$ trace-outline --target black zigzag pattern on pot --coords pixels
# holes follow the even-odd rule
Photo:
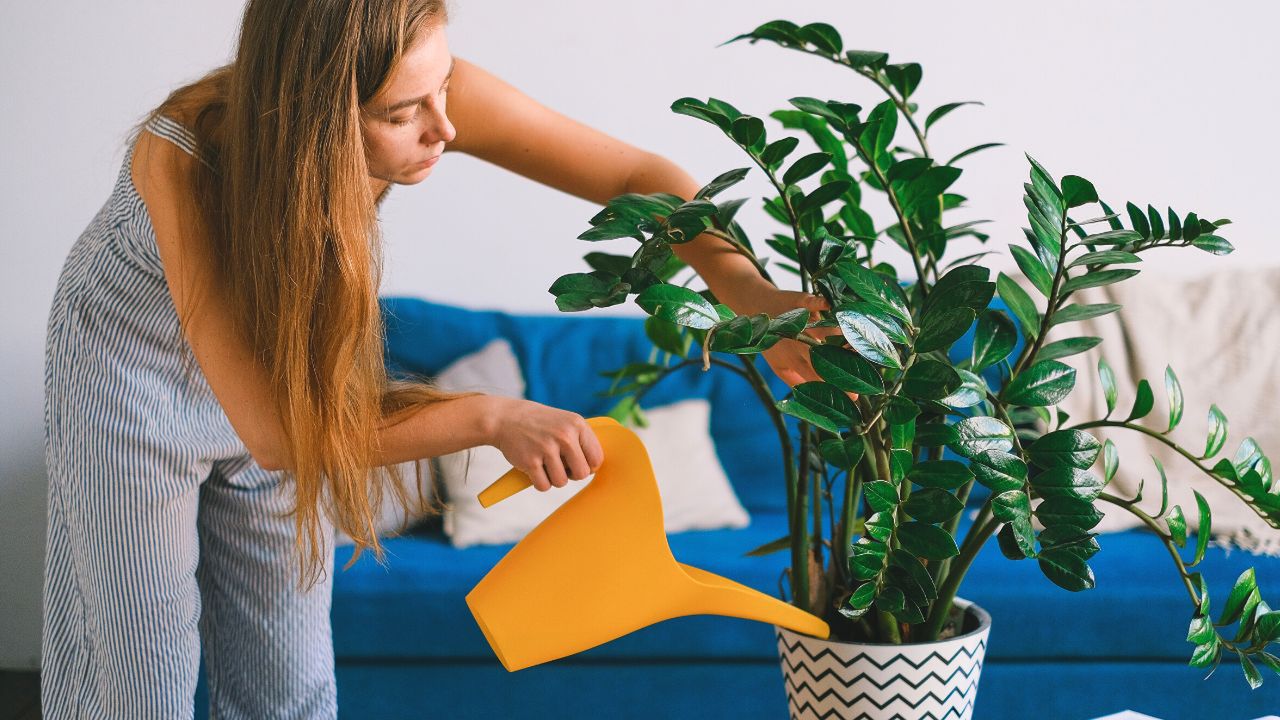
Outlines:
[[[973,647],[957,647],[949,656],[935,649],[919,661],[900,654],[883,663],[861,651],[850,658],[842,658],[826,646],[815,653],[801,639],[791,643],[777,631],[791,718],[817,720],[859,718],[882,720],[902,717],[906,720],[964,720],[971,717],[986,643],[984,638],[978,638]],[[852,678],[844,678],[839,672],[839,667],[852,672],[854,663],[860,664]],[[874,667],[882,677],[878,682],[867,670]],[[826,665],[816,676],[810,665]],[[908,707],[913,711],[908,719],[900,714]],[[952,688],[941,697],[936,691],[947,688]],[[847,699],[841,691],[854,694]],[[874,714],[867,714],[874,707]]]

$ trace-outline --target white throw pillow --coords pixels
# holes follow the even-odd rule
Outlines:
[[[479,350],[456,360],[441,372],[435,383],[438,387],[447,391],[473,390],[489,394],[520,398],[524,396],[525,386],[517,360],[508,341],[500,338],[492,341]],[[376,524],[379,536],[398,534],[424,518],[414,515],[409,516],[389,491],[384,494],[383,505],[378,509]],[[400,465],[403,483],[410,498],[417,499],[419,495],[414,460]],[[436,496],[430,477],[430,458],[421,461],[422,489],[428,501]],[[335,531],[335,543],[339,546],[352,544],[350,537],[340,530]],[[464,451],[456,455],[466,456]]]
[[[710,405],[706,399],[695,398],[644,410],[650,426],[631,428],[643,442],[650,457],[661,496],[667,534],[696,529],[741,528],[750,524],[749,515],[740,503],[718,459],[710,433]],[[440,458],[440,468],[448,501],[444,516],[444,529],[454,546],[461,548],[481,544],[507,544],[517,542],[589,482],[594,475],[542,493],[531,487],[487,509],[480,506],[477,494],[512,468],[500,451],[491,446],[472,448],[469,469],[465,451]]]

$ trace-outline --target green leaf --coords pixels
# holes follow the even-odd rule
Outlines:
[[[901,369],[902,365],[897,351],[881,326],[864,313],[853,310],[837,310],[836,317],[844,337],[855,351],[871,362],[895,369]]]
[[[791,539],[790,535],[785,535],[758,547],[744,554],[747,557],[758,557],[768,555],[786,549],[790,548]]]
[[[878,576],[883,568],[884,562],[888,549],[884,543],[873,539],[865,537],[850,547],[849,569],[854,578],[861,580],[869,580]]]
[[[1093,318],[1113,312],[1120,309],[1123,305],[1114,303],[1098,303],[1085,305],[1077,304],[1069,305],[1054,313],[1050,326],[1070,322]]]
[[[1033,339],[1039,335],[1041,318],[1035,304],[1030,297],[1015,280],[1001,272],[997,279],[997,291],[1018,320],[1021,325],[1022,333]]]
[[[989,391],[985,381],[981,376],[962,368],[955,368],[961,379],[962,384],[948,395],[938,400],[941,404],[955,409],[972,407],[982,403]]]
[[[1246,679],[1251,689],[1255,690],[1262,685],[1263,681],[1260,674],[1255,665],[1250,659],[1248,655],[1242,653],[1238,655],[1240,663]]]
[[[1257,620],[1254,634],[1256,642],[1264,643],[1264,644],[1280,640],[1280,611],[1268,611],[1261,615]]]
[[[739,182],[746,177],[749,172],[750,168],[740,168],[728,171],[718,176],[695,194],[694,199],[703,199],[712,197],[727,188]]]
[[[692,346],[692,338],[689,333],[681,331],[680,326],[657,316],[650,316],[645,319],[644,328],[647,336],[653,344],[663,351],[682,358],[686,357]]]
[[[850,66],[856,69],[860,68],[869,67],[877,70],[882,68],[887,61],[888,57],[888,53],[877,51],[850,50],[846,52],[846,57]]]
[[[945,530],[937,526],[921,522],[906,522],[899,527],[896,536],[903,549],[917,556],[932,560],[941,560],[958,555],[959,551],[954,538]]]
[[[956,454],[972,459],[981,452],[994,449],[1006,452],[1013,448],[1013,430],[1007,425],[994,417],[984,416],[973,416],[965,419],[953,425],[954,438],[948,445]]]
[[[922,321],[923,326],[914,346],[915,353],[924,353],[948,347],[957,340],[965,335],[975,318],[975,312],[969,307],[956,307],[926,314]]]
[[[1247,568],[1238,578],[1234,584],[1233,588],[1224,604],[1220,617],[1216,624],[1220,626],[1230,625],[1240,619],[1247,600],[1252,595],[1257,594],[1258,590],[1254,568]]]
[[[888,512],[896,509],[899,501],[898,489],[888,480],[875,480],[864,484],[864,494],[868,503],[874,512]]]
[[[966,464],[950,460],[933,460],[916,463],[908,472],[907,479],[911,482],[926,488],[936,488],[946,490],[956,490],[975,476]]]
[[[730,119],[721,112],[709,106],[704,102],[692,97],[683,97],[673,102],[670,108],[675,113],[698,118],[715,125],[727,133],[730,129]]]
[[[1147,213],[1153,239],[1162,239],[1164,236],[1164,225],[1160,213],[1157,212],[1153,206],[1148,205]]]
[[[788,168],[783,177],[784,184],[793,185],[819,171],[830,162],[831,158],[830,154],[823,152],[817,152],[800,157]]]
[[[1179,380],[1171,367],[1166,365],[1165,380],[1166,392],[1169,399],[1169,421],[1168,430],[1172,431],[1179,423],[1183,414],[1183,394]]]
[[[1196,647],[1188,664],[1193,667],[1207,667],[1214,663],[1218,660],[1221,649],[1220,641],[1216,632],[1209,641]]]
[[[1057,585],[1071,591],[1079,591],[1091,589],[1095,586],[1095,578],[1092,570],[1079,552],[1069,547],[1064,548],[1053,547],[1042,550],[1037,558],[1040,569],[1045,576]]]
[[[1212,623],[1208,617],[1201,615],[1197,615],[1192,618],[1186,638],[1187,642],[1199,645],[1209,642],[1216,636],[1216,632]]]
[[[992,497],[992,511],[995,518],[1010,525],[1016,544],[1024,557],[1036,557],[1034,530],[1031,523],[1031,511],[1030,500],[1027,494],[1021,490],[1008,490]]]
[[[884,67],[884,71],[893,87],[898,90],[903,100],[907,99],[919,85],[922,77],[922,66],[917,63],[905,63],[901,64],[889,64]]]
[[[1013,322],[1004,313],[997,310],[984,310],[978,317],[970,364],[971,370],[978,372],[1005,359],[1013,350],[1017,341],[1017,331]]]
[[[1187,532],[1186,521],[1180,506],[1174,505],[1169,512],[1165,520],[1170,533],[1171,538],[1178,547],[1185,547],[1187,536]]]
[[[1086,179],[1073,175],[1065,175],[1061,182],[1063,196],[1068,208],[1080,206],[1089,203],[1098,201],[1099,197],[1092,183]]]
[[[761,161],[771,170],[776,170],[790,153],[798,146],[799,141],[797,138],[788,136],[768,144],[761,154]]]
[[[1068,497],[1091,502],[1099,496],[1103,488],[1102,480],[1089,471],[1069,466],[1063,466],[1046,470],[1031,478],[1030,481],[1039,496],[1046,499],[1056,497]]]
[[[650,286],[636,298],[635,302],[647,312],[679,325],[704,330],[710,328],[720,321],[719,315],[713,306],[704,298],[694,291],[683,287],[667,284]]]
[[[1035,508],[1035,516],[1047,527],[1061,526],[1065,525],[1080,529],[1087,530],[1097,525],[1102,520],[1102,513],[1097,510],[1091,502],[1067,496],[1058,496],[1045,499]]]
[[[949,113],[958,108],[967,105],[983,105],[983,103],[978,101],[965,101],[961,102],[955,102],[942,105],[930,112],[925,122],[925,128],[926,132],[936,122]]]
[[[1130,413],[1127,421],[1143,418],[1150,412],[1154,405],[1154,394],[1148,381],[1142,378],[1138,384],[1133,408]]]
[[[861,460],[865,453],[865,447],[863,439],[859,436],[852,436],[846,439],[830,439],[822,441],[819,445],[819,452],[825,461],[845,470],[852,468]]]
[[[996,494],[1023,488],[1028,477],[1028,467],[1017,455],[996,449],[988,449],[975,455],[970,466],[978,482]]]
[[[1126,208],[1134,230],[1140,234],[1143,239],[1151,239],[1151,228],[1147,216],[1138,206],[1131,202],[1127,202]]]
[[[848,600],[848,607],[852,608],[857,613],[853,614],[846,613],[846,616],[853,618],[859,617],[870,609],[876,593],[875,583],[869,582],[861,585],[853,591]]]
[[[913,399],[937,400],[947,396],[961,385],[961,377],[948,363],[926,358],[917,361],[907,370],[901,386],[902,394]]]
[[[1228,428],[1228,420],[1216,404],[1211,404],[1208,417],[1209,427],[1205,451],[1201,458],[1209,458],[1218,453],[1225,444]]]
[[[846,349],[830,345],[811,346],[810,357],[813,368],[822,379],[845,391],[869,395],[877,395],[884,393],[883,379],[877,369],[859,355]]]
[[[1113,479],[1118,468],[1119,459],[1119,455],[1115,445],[1109,438],[1104,443],[1104,478],[1106,483],[1110,483]]]
[[[797,36],[824,53],[831,55],[839,55],[843,49],[841,36],[835,28],[825,23],[811,23],[799,28],[796,32]]]
[[[1084,431],[1076,429],[1066,429],[1048,433],[1037,439],[1027,447],[1028,454],[1032,462],[1039,467],[1047,469],[1056,467],[1069,466],[1084,469],[1091,467],[1100,451],[1101,445],[1095,437]]]
[[[1048,360],[1039,362],[1025,369],[1015,376],[1003,394],[1006,400],[1012,404],[1031,406],[1047,406],[1057,404],[1069,394],[1074,387],[1076,370],[1070,366],[1055,360]]]
[[[811,381],[795,385],[789,397],[775,404],[779,411],[793,416],[836,434],[848,429],[858,415],[858,411],[846,393],[828,383],[819,381]]]
[[[745,115],[733,120],[730,133],[734,140],[746,148],[756,148],[763,149],[766,136],[764,124],[760,118]]]
[[[1215,255],[1224,255],[1232,253],[1234,248],[1227,240],[1216,235],[1203,235],[1190,242],[1192,245],[1200,249]]]
[[[1050,343],[1042,347],[1035,357],[1038,361],[1048,360],[1071,356],[1087,351],[1100,344],[1102,340],[1098,337],[1080,337],[1068,338]]]
[[[1135,263],[1141,261],[1140,256],[1125,251],[1110,250],[1106,251],[1096,251],[1083,254],[1068,264],[1068,268],[1093,264]]]
[[[1099,270],[1069,278],[1062,288],[1062,293],[1067,294],[1086,288],[1102,286],[1119,282],[1134,276],[1141,271],[1135,269],[1117,269],[1113,270]]]
[[[981,151],[987,149],[998,147],[1005,145],[1005,143],[993,142],[980,144],[969,148],[959,153],[948,160],[946,165],[953,165],[959,160],[970,155]]]
[[[1041,262],[1029,251],[1019,245],[1010,244],[1009,248],[1021,270],[1037,289],[1047,298],[1052,292],[1053,277]]]
[[[1104,358],[1100,357],[1097,366],[1101,385],[1104,392],[1104,397],[1108,410],[1107,414],[1110,415],[1114,410],[1117,404],[1118,396],[1118,389],[1114,372],[1109,363]]]
[[[1211,533],[1212,517],[1211,510],[1207,502],[1197,490],[1193,490],[1197,505],[1199,516],[1199,525],[1197,533],[1197,544],[1193,560],[1186,567],[1197,565],[1202,560],[1207,549]]]
[[[886,279],[882,274],[862,266],[845,264],[837,266],[837,274],[861,299],[876,305],[906,324],[910,324],[912,319],[906,303],[906,298],[900,286]]]
[[[819,209],[824,205],[840,197],[851,187],[852,183],[847,180],[840,179],[823,184],[801,199],[798,204],[796,211],[800,214]]]
[[[904,510],[908,515],[916,520],[928,523],[937,523],[945,521],[953,517],[962,510],[963,505],[955,495],[945,490],[937,488],[925,488],[911,494],[904,506]]]

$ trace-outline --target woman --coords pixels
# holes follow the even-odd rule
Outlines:
[[[382,363],[380,318],[376,301],[380,265],[377,207],[392,185],[421,183],[445,149],[465,152],[599,204],[622,192],[671,192],[690,198],[700,186],[673,164],[555,113],[448,50],[444,0],[252,0],[247,6],[234,62],[171,94],[136,131],[113,194],[68,254],[50,314],[46,362],[46,446],[50,480],[42,691],[45,717],[190,717],[201,651],[208,669],[211,703],[217,717],[332,717],[336,712],[329,614],[334,525],[381,558],[372,515],[386,491],[409,503],[398,477],[387,483],[379,468],[486,444],[495,446],[542,491],[591,475],[604,457],[582,416],[532,402],[388,381]],[[675,249],[735,311],[779,313],[800,306],[822,309],[820,298],[776,289],[726,245],[707,235]],[[815,378],[804,344],[787,339],[764,354],[774,371],[790,385]]]

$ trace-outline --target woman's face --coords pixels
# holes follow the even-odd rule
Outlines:
[[[381,93],[362,107],[362,128],[370,171],[376,193],[386,188],[388,183],[415,184],[426,178],[448,142],[456,136],[455,129],[446,116],[446,94],[453,65],[443,25],[423,30],[393,71],[391,80]]]

